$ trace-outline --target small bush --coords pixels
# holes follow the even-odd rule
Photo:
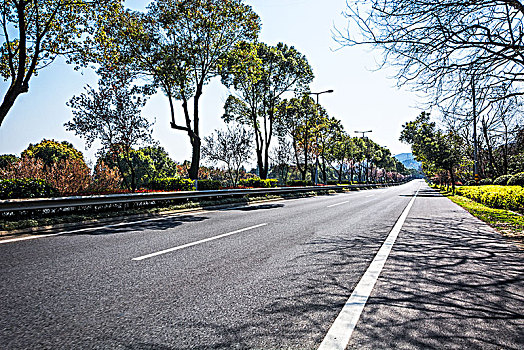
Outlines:
[[[465,186],[477,186],[477,183],[473,180],[468,180],[465,182]]]
[[[456,191],[457,195],[463,196],[490,207],[495,208],[507,209],[511,210],[524,211],[524,189],[519,186],[501,186],[490,185],[486,186],[467,186],[459,187]]]
[[[509,179],[507,185],[510,186],[524,186],[524,172],[522,172],[514,175]]]
[[[57,195],[58,191],[43,180],[33,179],[9,179],[7,180],[0,180],[0,199],[32,198],[52,197]]]
[[[313,186],[313,182],[309,180],[289,180],[287,183],[288,186]]]
[[[327,185],[337,185],[338,183],[338,181],[334,180],[328,180],[327,183]]]
[[[190,191],[194,190],[194,181],[188,179],[174,178],[162,178],[160,179],[154,179],[148,184],[148,188],[153,190],[168,191]]]
[[[221,187],[221,181],[217,180],[210,180],[204,179],[206,180],[198,180],[197,186],[198,188],[198,190],[219,190]]]
[[[479,183],[481,185],[491,185],[493,184],[493,180],[490,178],[483,178],[485,179],[481,179]]]
[[[509,179],[511,179],[512,175],[503,175],[498,177],[493,181],[493,185],[500,185],[504,186],[508,184]]]
[[[240,186],[258,188],[269,188],[276,187],[278,181],[275,179],[268,179],[264,180],[257,177],[246,179],[242,179],[238,182]]]

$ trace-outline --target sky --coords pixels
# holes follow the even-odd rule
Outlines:
[[[416,94],[406,89],[397,89],[393,70],[376,70],[377,62],[381,60],[381,53],[368,47],[341,47],[333,39],[334,28],[345,28],[347,23],[342,14],[346,6],[346,0],[245,0],[261,18],[262,26],[259,40],[271,45],[282,42],[292,46],[305,55],[313,69],[316,78],[310,86],[312,93],[333,89],[334,93],[320,95],[320,103],[330,115],[339,119],[349,134],[356,136],[354,131],[373,130],[368,136],[380,145],[387,147],[395,154],[410,152],[410,147],[398,141],[403,123],[414,119],[421,112]],[[30,81],[30,92],[19,97],[0,128],[0,154],[12,153],[18,155],[31,143],[37,143],[44,139],[67,140],[84,153],[87,159],[93,161],[99,145],[95,143],[91,148],[86,150],[84,140],[70,132],[66,131],[63,125],[72,118],[71,109],[65,105],[73,96],[81,94],[86,84],[97,86],[97,75],[90,69],[76,71],[59,58]],[[154,123],[153,136],[178,163],[191,158],[191,150],[187,134],[169,127],[169,109],[167,98],[160,93],[151,97],[142,113]],[[214,130],[226,127],[221,118],[224,104],[229,93],[217,77],[205,87],[201,102],[201,128],[203,137],[211,134]],[[141,11],[149,1],[127,0],[125,5]],[[0,87],[2,96],[8,86],[4,82]],[[179,121],[182,116],[181,105],[177,110]]]

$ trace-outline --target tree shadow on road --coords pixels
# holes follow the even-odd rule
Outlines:
[[[147,230],[156,231],[164,231],[178,227],[184,224],[196,222],[201,222],[209,219],[208,217],[200,215],[177,215],[168,217],[151,220],[152,219],[143,219],[143,221],[135,220],[137,221],[130,220],[128,224],[124,221],[118,224],[112,224],[102,227],[95,227],[89,230],[85,231],[71,233],[70,235],[108,235],[124,233],[131,231],[143,231]]]
[[[430,349],[454,348],[467,349],[522,349],[524,345],[524,282],[523,253],[482,223],[455,207],[440,195],[432,196],[433,191],[428,191],[428,195],[423,197],[424,205],[439,200],[445,208],[429,217],[413,214],[408,218],[360,319],[350,343],[350,349],[386,349],[401,348]],[[370,224],[368,231],[357,235],[348,228],[346,232],[334,232],[304,243],[302,253],[290,258],[281,268],[278,280],[258,276],[252,288],[261,289],[271,296],[275,284],[288,283],[290,287],[279,293],[271,302],[260,305],[246,301],[242,308],[245,313],[233,318],[236,322],[215,318],[171,324],[165,329],[173,337],[168,346],[151,344],[146,342],[126,345],[128,349],[138,350],[241,349],[316,349],[375,255],[391,227]],[[250,288],[241,288],[245,300],[250,300]]]

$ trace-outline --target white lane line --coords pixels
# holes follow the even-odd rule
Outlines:
[[[404,210],[368,268],[357,285],[320,345],[318,350],[344,350],[348,345],[350,338],[376,282],[383,268],[401,229],[418,194],[420,187],[417,191]]]
[[[265,223],[241,229],[231,232],[201,240],[186,244],[168,249],[131,259],[134,261],[139,261],[160,255],[168,253],[186,248],[204,243],[232,235],[250,230],[267,225],[267,223]]]
[[[0,240],[0,244],[4,244],[27,240],[56,236],[82,232],[93,231],[97,230],[117,227],[122,226],[162,220],[179,217],[185,215],[199,215],[216,212],[215,210],[211,210],[213,211],[193,212],[181,213],[173,215],[168,215],[161,217],[141,220],[129,222],[124,222],[110,225],[90,227],[86,228],[73,230],[50,234],[46,234],[17,238],[2,240]]]
[[[327,206],[327,208],[329,208],[344,204],[349,203],[349,201],[345,201],[343,202],[338,203],[331,205]]]

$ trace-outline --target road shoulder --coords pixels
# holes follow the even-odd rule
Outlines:
[[[416,201],[361,317],[348,347],[352,349],[413,348],[521,349],[524,344],[524,286],[523,251],[511,243],[490,227],[472,216],[463,209],[425,185]]]

